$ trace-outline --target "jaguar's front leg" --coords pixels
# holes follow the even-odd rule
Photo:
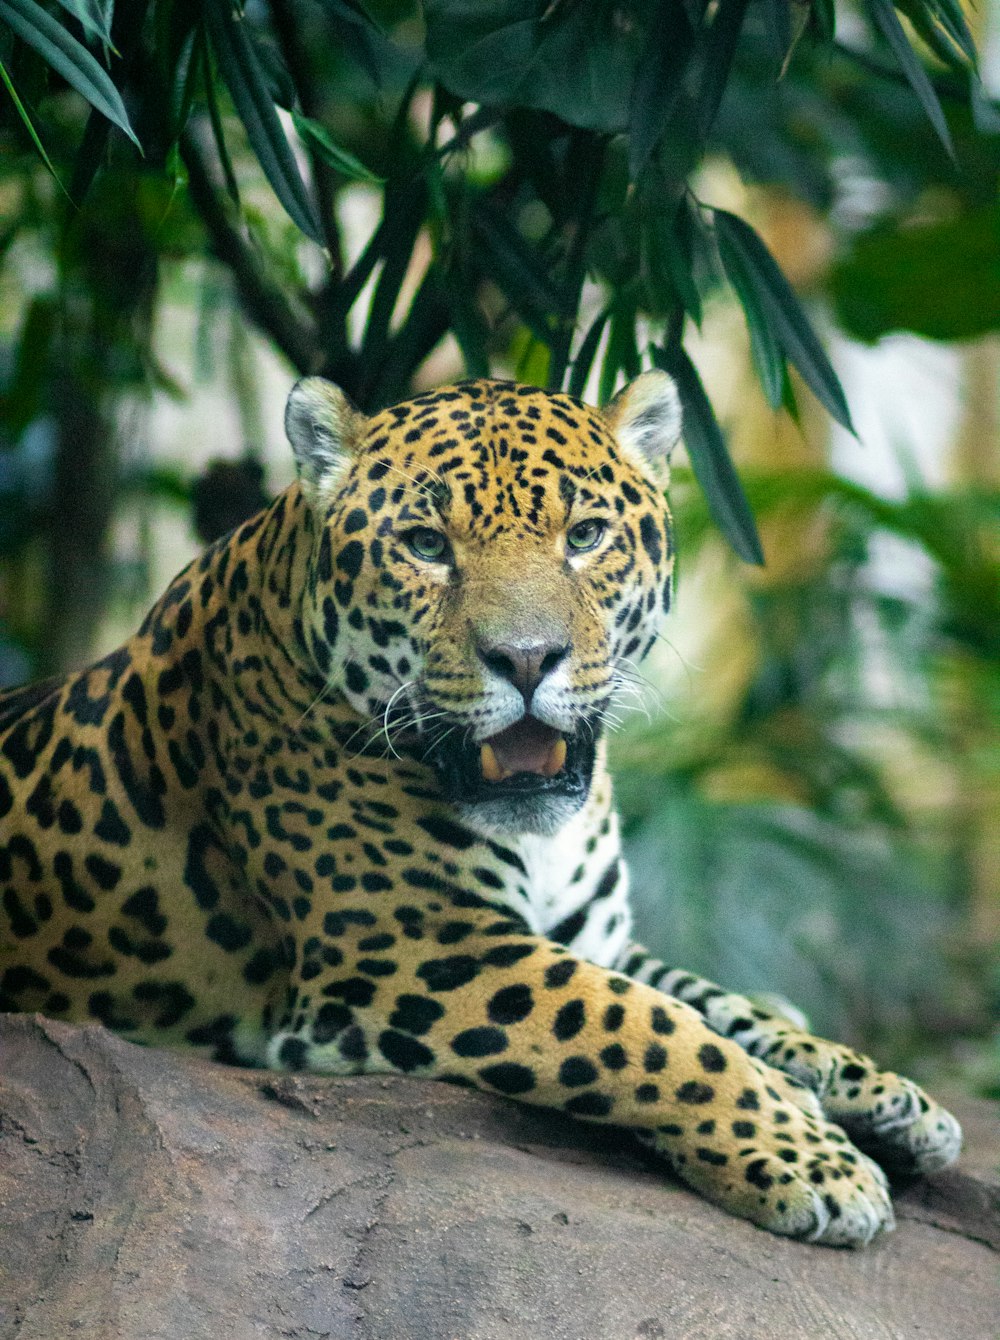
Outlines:
[[[519,933],[490,913],[462,910],[460,919],[439,926],[440,917],[409,908],[409,921],[390,926],[357,925],[342,915],[317,948],[316,960],[339,965],[301,984],[293,1009],[269,1047],[271,1062],[336,1073],[394,1071],[463,1082],[588,1120],[616,1123],[637,1130],[691,1184],[711,1200],[778,1233],[833,1244],[862,1244],[893,1221],[882,1172],[824,1119],[811,1093],[711,1031],[693,1009],[625,976],[582,960],[542,937]]]
[[[797,1079],[815,1092],[827,1117],[845,1129],[856,1142],[893,1171],[933,1172],[955,1161],[961,1149],[961,1130],[955,1118],[907,1078],[879,1069],[873,1060],[847,1047],[811,1035],[793,1021],[691,973],[665,966],[639,944],[631,943],[614,964],[626,974],[692,1006],[715,1032],[738,1043],[750,1054]]]

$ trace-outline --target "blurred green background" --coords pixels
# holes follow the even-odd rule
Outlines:
[[[155,594],[198,547],[261,507],[291,476],[279,425],[288,385],[304,371],[331,376],[366,410],[461,375],[507,375],[603,400],[644,366],[666,366],[681,385],[687,431],[672,487],[680,556],[676,610],[648,664],[642,710],[625,712],[613,743],[642,935],[662,955],[745,991],[775,991],[797,1002],[814,1024],[925,1076],[1000,1096],[1000,564],[1000,177],[1000,4],[938,0],[244,0],[0,0],[0,686],[77,667],[125,638]]]

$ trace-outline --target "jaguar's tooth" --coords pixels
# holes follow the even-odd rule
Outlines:
[[[567,752],[567,747],[565,739],[560,737],[553,746],[542,768],[542,775],[549,777],[553,776],[560,772],[565,764]]]
[[[510,774],[501,766],[491,745],[485,742],[481,747],[481,769],[483,777],[487,782],[496,783],[501,781]]]

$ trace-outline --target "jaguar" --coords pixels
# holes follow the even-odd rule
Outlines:
[[[682,432],[677,388],[664,371],[643,372],[600,411],[570,396],[504,381],[476,380],[422,394],[368,418],[331,382],[307,377],[291,389],[285,419],[298,477],[272,504],[182,570],[129,641],[82,672],[0,694],[0,1009],[101,1024],[141,1043],[183,1046],[230,1063],[333,1074],[393,1073],[460,1083],[632,1132],[676,1175],[714,1202],[776,1233],[832,1245],[862,1245],[894,1223],[884,1166],[926,1174],[954,1160],[962,1140],[957,1122],[914,1084],[768,1008],[656,959],[635,940],[606,753],[609,704],[630,690],[671,600],[674,547],[666,493],[670,455]]]

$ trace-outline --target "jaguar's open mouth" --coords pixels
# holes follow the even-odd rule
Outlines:
[[[562,771],[567,761],[567,742],[557,730],[528,715],[482,743],[480,747],[480,766],[483,779],[490,784],[496,784],[523,773],[552,778]]]
[[[429,742],[423,757],[434,767],[447,800],[493,814],[499,807],[517,815],[516,826],[534,826],[534,814],[572,813],[583,804],[589,792],[600,728],[598,720],[581,722],[575,732],[564,734],[528,715],[490,738],[476,743],[456,730],[444,730],[436,741]]]

